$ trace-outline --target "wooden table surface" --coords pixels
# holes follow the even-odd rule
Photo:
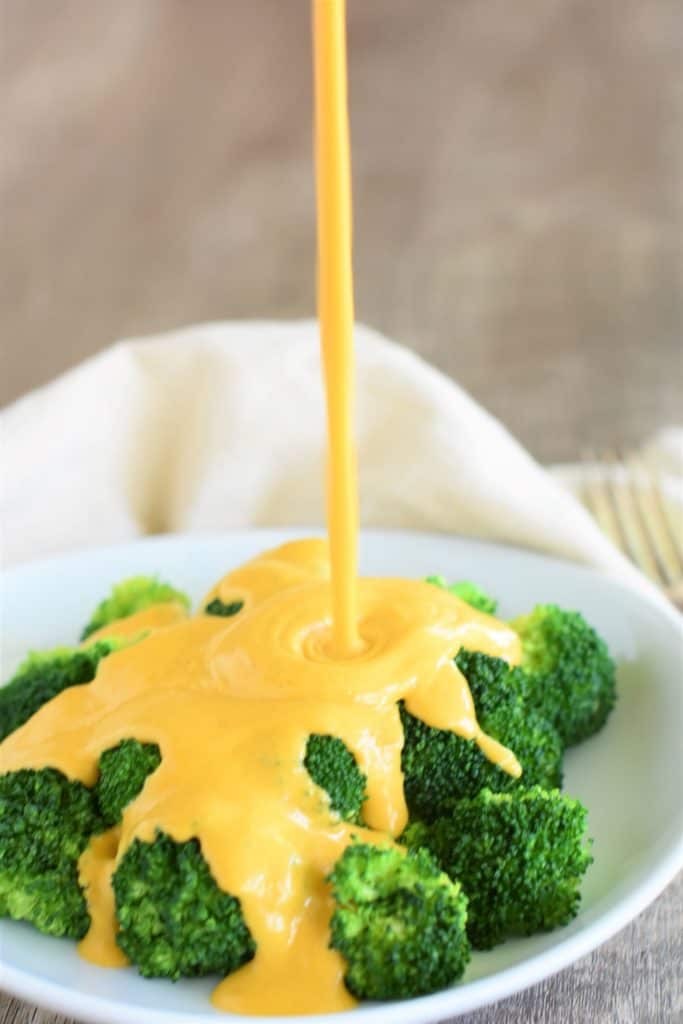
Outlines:
[[[358,315],[449,371],[544,460],[574,459],[584,447],[636,442],[660,426],[681,418],[683,279],[683,3],[671,0],[349,0]],[[2,257],[0,296],[2,355],[0,402],[7,402],[116,339],[209,318],[310,316],[314,308],[314,251],[308,10],[307,0],[149,0],[114,4],[84,0],[0,0],[0,74]],[[571,969],[520,996],[461,1019],[468,1024],[591,1022],[595,1024],[668,1024],[682,1021],[683,883],[680,879],[628,929]],[[62,1019],[0,996],[0,1024],[55,1024]]]

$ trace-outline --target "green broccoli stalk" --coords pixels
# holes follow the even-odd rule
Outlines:
[[[69,780],[54,768],[22,770],[0,776],[0,915],[27,921],[46,934],[81,939],[89,929],[90,919],[78,876],[78,860],[92,835],[103,828],[92,792],[79,782]]]
[[[133,739],[127,739],[102,754],[99,760],[99,777],[95,787],[95,795],[101,815],[107,826],[112,826],[120,822],[124,808],[138,796],[148,775],[155,771],[161,762],[161,754],[158,745],[149,743],[143,744]]]
[[[344,820],[360,823],[362,805],[366,797],[366,777],[360,770],[354,757],[342,740],[335,736],[313,734],[308,738],[304,760],[304,764],[313,782],[327,793],[331,808]]]
[[[403,704],[399,706],[405,735],[402,762],[405,796],[412,817],[429,821],[448,813],[455,800],[474,796],[485,787],[500,793],[539,784],[549,789],[561,786],[563,747],[557,730],[536,712],[525,707],[511,678],[512,674],[506,661],[463,649],[456,658],[456,664],[468,680],[479,722],[485,732],[513,751],[522,766],[521,778],[515,778],[487,759],[474,740],[465,739],[452,732],[431,727],[409,713]]]
[[[204,613],[209,615],[223,617],[231,617],[239,613],[244,605],[244,601],[240,600],[235,600],[231,602],[227,603],[222,602],[219,598],[214,598],[204,607]]]
[[[254,957],[256,946],[243,918],[239,901],[219,888],[212,876],[196,839],[180,843],[159,832],[151,844],[135,839],[125,853],[112,877],[117,917],[120,927],[117,940],[119,946],[144,977],[161,977],[173,979],[211,974],[227,975]]]
[[[88,683],[94,679],[100,660],[127,645],[130,641],[108,638],[94,643],[86,648],[58,648],[51,651],[31,653],[19,667],[12,679],[0,691],[0,742],[27,721],[45,704],[67,688]]]
[[[82,631],[81,640],[85,639],[97,630],[119,619],[125,618],[155,605],[174,602],[189,610],[190,600],[186,594],[159,580],[155,577],[135,576],[124,580],[114,586],[109,596],[96,607],[89,621]]]
[[[554,605],[539,605],[530,613],[509,623],[520,635],[523,652],[522,666],[525,674],[517,676],[526,703],[536,708],[556,726],[566,746],[578,743],[602,728],[616,701],[615,665],[603,640],[578,612],[566,611]]]
[[[446,987],[460,978],[469,960],[470,952],[466,931],[467,903],[459,884],[451,882],[424,849],[405,855],[396,848],[381,848],[363,844],[353,844],[346,849],[330,876],[336,907],[331,920],[331,946],[340,952],[346,961],[345,984],[358,999],[396,999],[413,997]]]
[[[488,949],[512,935],[527,935],[567,924],[577,913],[580,900],[580,881],[592,860],[585,842],[586,809],[576,800],[535,787],[508,794],[495,793],[485,790],[472,799],[465,799],[454,805],[449,815],[430,824],[416,823],[409,825],[403,837],[409,848],[427,848],[450,877],[461,882],[468,899],[468,934],[474,948]]]
[[[498,601],[490,596],[476,584],[470,581],[461,581],[449,584],[444,576],[428,576],[425,581],[444,589],[465,602],[475,609],[494,616],[498,606]]]

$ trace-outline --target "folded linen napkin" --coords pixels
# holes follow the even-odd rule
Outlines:
[[[4,562],[8,564],[68,549],[127,540],[143,534],[172,531],[217,531],[248,525],[314,525],[323,523],[324,410],[316,321],[215,323],[185,328],[161,336],[121,342],[12,405],[0,414],[4,482],[0,499]],[[604,536],[580,503],[463,390],[412,353],[359,324],[356,329],[358,380],[357,413],[362,524],[443,530],[541,549],[636,579],[637,575]]]

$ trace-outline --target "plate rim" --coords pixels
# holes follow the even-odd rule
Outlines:
[[[5,962],[0,941],[0,985],[7,994],[93,1024],[137,1024],[143,1013],[147,1024],[205,1024],[210,1021],[260,1021],[272,1024],[295,1024],[298,1020],[313,1024],[330,1024],[334,1021],[378,1022],[390,1014],[394,1024],[410,1024],[418,1019],[426,1024],[491,1005],[552,976],[603,944],[647,908],[683,868],[683,827],[643,877],[582,930],[519,962],[490,975],[446,990],[400,1002],[361,1005],[349,1012],[300,1016],[259,1016],[219,1015],[210,1010],[181,1012],[126,1005],[102,996],[88,994],[55,981],[38,978]],[[361,537],[369,539],[386,536],[460,542],[472,547],[513,553],[540,563],[555,565],[585,578],[598,577],[646,605],[669,622],[679,634],[683,644],[683,618],[649,585],[640,588],[618,575],[537,550],[444,531],[376,527],[361,529]],[[66,551],[2,568],[2,578],[49,570],[54,564],[130,550],[143,545],[157,547],[249,540],[261,536],[275,543],[325,532],[321,527],[273,527],[262,526],[196,533],[165,533]],[[449,1006],[456,991],[458,995],[458,1007]]]

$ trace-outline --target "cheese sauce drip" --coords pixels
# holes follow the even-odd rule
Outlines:
[[[401,832],[407,820],[401,765],[402,732],[397,701],[429,724],[474,739],[489,758],[514,775],[520,771],[514,756],[479,729],[467,683],[452,660],[462,645],[516,662],[520,656],[518,636],[501,622],[477,612],[447,592],[424,582],[398,579],[359,579],[358,593],[360,652],[344,660],[334,656],[333,615],[326,542],[312,539],[288,544],[233,571],[208,595],[244,601],[242,610],[230,620],[203,614],[181,618],[163,606],[111,625],[100,634],[118,635],[132,623],[147,630],[144,639],[103,659],[93,683],[63,691],[0,746],[0,772],[52,766],[90,786],[96,781],[99,754],[129,737],[159,745],[163,761],[125,812],[120,827],[92,840],[79,863],[93,926],[80,947],[84,957],[105,967],[120,964],[109,877],[134,837],[151,842],[159,829],[180,842],[196,836],[218,886],[240,899],[245,920],[257,944],[256,958],[219,984],[212,999],[219,1008],[243,1013],[322,1012],[348,1008],[354,1001],[343,985],[344,962],[328,945],[333,902],[325,878],[354,834],[366,842],[386,842]],[[339,821],[303,766],[307,739],[311,733],[337,735],[348,745],[368,781],[362,828]]]

